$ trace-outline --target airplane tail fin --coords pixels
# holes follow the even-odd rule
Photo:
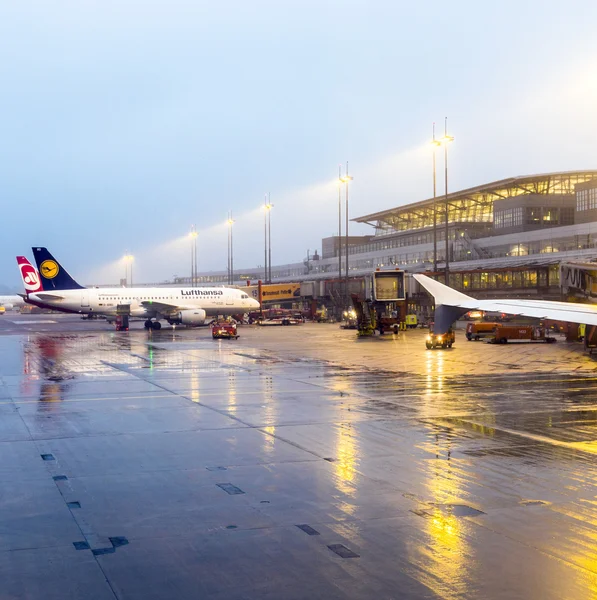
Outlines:
[[[17,256],[16,258],[25,290],[25,297],[32,293],[43,291],[43,288],[39,274],[26,257],[22,256]]]
[[[84,287],[77,283],[47,249],[42,247],[34,247],[32,249],[44,290],[57,290],[84,289]]]
[[[476,302],[475,299],[449,287],[439,282],[424,275],[418,274],[414,275],[415,280],[423,286],[435,299],[436,305],[452,306],[456,306],[460,307],[470,302]]]

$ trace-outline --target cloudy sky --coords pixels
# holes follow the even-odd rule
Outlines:
[[[47,245],[75,276],[88,283],[115,282],[124,275],[121,258],[127,250],[135,255],[136,281],[160,281],[190,270],[188,231],[195,222],[199,231],[199,270],[226,269],[226,213],[232,209],[235,219],[235,262],[240,268],[263,264],[263,193],[271,193],[273,263],[297,262],[337,231],[337,164],[347,162],[354,178],[350,194],[352,217],[431,196],[431,124],[449,116],[449,129],[456,139],[450,150],[450,188],[454,190],[514,175],[597,167],[597,38],[594,34],[597,6],[594,0],[562,2],[533,0],[405,2],[398,0],[235,0],[224,2],[193,0],[20,1],[0,3],[0,284],[20,288],[14,255],[31,255],[31,245]]]

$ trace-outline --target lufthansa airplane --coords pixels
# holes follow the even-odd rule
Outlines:
[[[451,324],[470,310],[478,310],[569,322],[597,326],[597,305],[589,304],[523,299],[498,299],[478,300],[451,288],[422,274],[415,274],[414,278],[419,283],[434,297],[436,306],[434,331],[439,334],[446,333]]]
[[[85,288],[76,282],[46,248],[32,247],[37,267],[41,289],[28,292],[27,297],[32,303],[64,311],[90,315],[95,314],[116,317],[118,306],[129,306],[130,316],[145,318],[145,328],[161,329],[160,318],[171,324],[180,324],[193,326],[202,325],[212,317],[220,315],[237,315],[259,308],[259,302],[251,298],[243,290],[222,287],[172,288]]]

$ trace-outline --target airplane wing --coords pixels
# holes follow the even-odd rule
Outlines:
[[[502,312],[507,314],[555,320],[597,326],[597,305],[589,304],[534,300],[516,299],[476,300],[424,275],[415,274],[414,278],[434,297],[437,306],[444,306],[470,310],[478,310],[494,312]]]
[[[140,303],[145,309],[156,311],[163,314],[169,314],[173,312],[184,310],[190,307],[182,307],[175,304],[163,302],[155,301],[144,301]]]

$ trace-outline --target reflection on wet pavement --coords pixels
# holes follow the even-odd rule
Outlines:
[[[307,325],[293,330],[244,329],[238,342],[213,341],[200,331],[131,332],[125,336],[103,331],[61,331],[43,334],[0,335],[0,507],[0,574],[7,597],[74,598],[83,585],[90,598],[512,598],[597,598],[597,403],[594,399],[597,377],[593,360],[567,345],[498,348],[461,342],[452,351],[425,352],[420,331],[363,344],[350,333],[330,326]]]

